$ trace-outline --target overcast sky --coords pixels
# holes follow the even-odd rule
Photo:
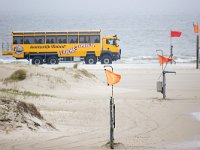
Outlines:
[[[40,13],[50,13],[57,14],[61,13],[68,14],[82,14],[86,13],[91,14],[106,14],[110,12],[110,14],[114,13],[118,14],[131,13],[183,13],[200,13],[200,0],[0,0],[1,9],[0,12],[3,13],[25,13],[29,14],[31,13],[35,14]]]

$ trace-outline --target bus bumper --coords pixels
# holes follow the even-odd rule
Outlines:
[[[2,51],[2,55],[12,55],[12,51],[8,51],[4,50]]]
[[[121,51],[117,53],[112,53],[112,57],[113,61],[119,60],[121,57]]]

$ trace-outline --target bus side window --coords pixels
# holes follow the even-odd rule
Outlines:
[[[79,36],[79,43],[85,43],[84,36]]]
[[[18,44],[17,40],[15,39],[13,44]]]
[[[60,39],[59,38],[58,43],[62,43],[62,40]]]
[[[34,44],[35,42],[34,37],[32,36],[25,36],[24,39],[24,44]]]
[[[79,38],[79,43],[90,43],[89,36],[85,35],[80,35]]]
[[[67,42],[67,37],[65,36],[57,36],[57,43],[67,43],[66,40]]]
[[[13,39],[13,44],[23,44],[23,36],[14,36]]]
[[[57,42],[56,41],[56,36],[46,36],[46,43],[50,43],[49,44]]]
[[[54,43],[54,38],[53,40],[52,38],[50,43]]]
[[[43,36],[36,36],[35,39],[35,43],[38,44],[44,44],[44,41],[45,37]]]
[[[94,35],[91,35],[93,36],[90,36],[90,42],[93,43],[100,43],[100,36],[96,35],[98,36]]]
[[[67,39],[63,39],[63,43],[67,43]]]
[[[27,38],[24,43],[25,44],[30,44],[29,40]]]
[[[74,35],[69,35],[68,38],[68,42],[71,43],[78,43],[78,36]]]

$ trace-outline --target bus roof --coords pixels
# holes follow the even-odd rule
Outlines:
[[[69,33],[74,34],[72,33],[76,34],[81,33],[85,34],[83,33],[87,34],[96,33],[96,34],[101,32],[100,28],[99,30],[73,30],[59,31],[15,31],[11,33],[14,34],[49,34],[47,33],[52,34],[71,34]]]

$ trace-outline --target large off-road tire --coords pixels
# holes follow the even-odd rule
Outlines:
[[[33,56],[32,63],[32,64],[36,65],[40,65],[43,64],[43,58],[40,56],[35,56],[34,58]]]
[[[101,64],[112,64],[112,59],[110,55],[103,55],[101,59]]]
[[[47,60],[47,64],[49,64],[53,65],[54,64],[58,64],[59,62],[58,57],[54,56],[50,56]]]
[[[97,62],[97,57],[93,55],[90,55],[86,56],[85,60],[85,64],[96,64]]]

